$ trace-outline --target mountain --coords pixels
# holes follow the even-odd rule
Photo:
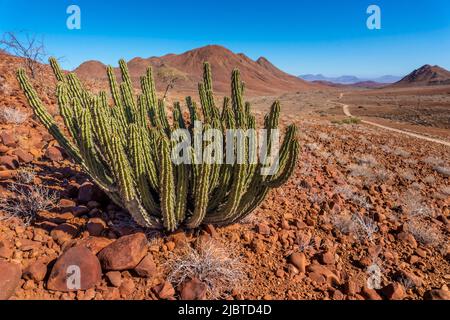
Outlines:
[[[421,86],[444,85],[450,85],[450,71],[447,70],[437,65],[433,66],[427,64],[415,70],[409,74],[399,81],[392,85],[398,87]]]
[[[312,82],[319,81],[323,81],[331,83],[348,85],[366,82],[370,82],[377,83],[381,85],[384,84],[393,83],[399,81],[401,77],[389,75],[385,75],[380,77],[372,78],[360,78],[355,76],[349,75],[345,75],[337,77],[328,77],[321,74],[313,75],[315,74],[307,74],[303,75],[298,76],[304,80]]]
[[[127,62],[133,82],[138,86],[140,76],[144,74],[147,67],[152,65],[158,90],[163,90],[172,79],[176,78],[173,90],[181,92],[196,91],[197,83],[201,81],[202,75],[203,62],[208,61],[211,65],[214,89],[217,93],[229,93],[231,72],[235,68],[239,69],[248,94],[277,94],[283,92],[290,92],[322,87],[318,84],[313,84],[286,73],[277,68],[265,58],[261,57],[255,61],[241,53],[234,53],[226,48],[216,45],[210,45],[178,54],[169,54],[159,57],[142,58],[138,57]],[[106,80],[107,78],[104,64],[98,61],[87,61],[74,70],[82,80]],[[118,68],[115,72],[119,75]]]
[[[371,81],[363,81],[350,84],[345,84],[332,82],[324,80],[314,80],[316,81],[312,81],[312,83],[320,84],[326,86],[337,88],[379,88],[384,87],[388,84]]]

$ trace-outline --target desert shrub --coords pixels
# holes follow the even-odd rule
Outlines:
[[[417,242],[425,246],[438,247],[442,244],[442,235],[438,229],[429,223],[423,220],[417,219],[413,219],[407,223],[407,227],[408,231],[412,234]]]
[[[334,192],[340,194],[347,200],[367,210],[371,209],[373,207],[368,202],[366,197],[358,194],[358,193],[352,190],[352,188],[347,185],[343,185],[345,186],[339,186],[334,189]]]
[[[327,134],[323,132],[320,132],[318,135],[319,140],[326,142],[331,141],[331,137]]]
[[[22,168],[18,170],[17,175],[17,179],[19,183],[25,184],[29,184],[33,182],[36,176],[36,174],[34,170],[30,168]]]
[[[361,123],[361,119],[360,119],[356,117],[352,117],[345,119],[341,122],[343,122],[343,124],[357,124]]]
[[[234,255],[233,250],[226,248],[212,240],[206,241],[198,241],[194,247],[187,245],[181,249],[174,251],[170,256],[165,264],[168,274],[168,280],[177,287],[189,280],[196,278],[206,284],[207,288],[207,297],[213,299],[224,298],[235,289],[242,289],[245,285],[247,278],[245,271],[245,267],[240,258]]]
[[[424,203],[423,198],[419,193],[415,191],[409,190],[408,192],[404,193],[401,199],[401,202],[403,210],[410,217],[432,217],[435,213]]]
[[[392,154],[405,158],[408,158],[411,154],[407,151],[401,148],[397,148],[393,150]]]
[[[12,107],[4,107],[0,109],[0,121],[1,123],[10,124],[20,124],[26,121],[27,117],[27,114],[23,112],[18,109],[10,108]]]
[[[248,163],[249,155],[244,153],[245,163],[227,164],[227,152],[220,153],[206,143],[199,146],[204,157],[198,155],[194,136],[200,136],[212,129],[219,131],[223,140],[227,140],[227,129],[256,129],[256,121],[250,110],[250,103],[244,101],[244,86],[238,70],[232,71],[231,98],[224,97],[221,111],[214,98],[210,64],[204,63],[203,81],[199,85],[201,108],[189,97],[185,98],[190,119],[185,119],[180,102],[174,102],[171,120],[164,99],[157,99],[151,66],[141,78],[141,94],[135,97],[128,68],[124,59],[119,62],[123,82],[118,84],[113,67],[106,68],[114,105],[109,105],[106,92],[96,95],[88,92],[74,73],[64,74],[54,58],[49,60],[58,82],[56,94],[60,110],[69,136],[65,135],[44,106],[21,68],[17,74],[18,80],[36,116],[64,149],[67,153],[117,205],[127,210],[136,222],[146,227],[172,231],[180,227],[196,228],[201,224],[228,225],[240,220],[259,206],[271,188],[279,187],[287,181],[295,168],[299,150],[296,125],[288,125],[279,153],[279,170],[270,175],[262,175],[261,169],[275,163]],[[280,115],[280,104],[276,100],[265,118],[266,140],[270,142],[273,137],[272,129],[277,129]],[[182,151],[188,155],[175,164],[172,157],[176,141],[180,139],[188,144]],[[242,143],[233,143],[233,154],[238,153],[237,145],[242,150],[257,149],[254,139],[245,138]],[[182,128],[182,137],[174,138],[173,133],[179,133]],[[195,124],[201,120],[204,131]]]
[[[374,156],[373,156],[369,154],[364,154],[357,158],[358,163],[361,165],[365,165],[373,167],[374,166],[378,163]]]
[[[357,124],[361,123],[361,119],[360,119],[356,117],[350,117],[342,120],[332,120],[331,122],[334,124],[344,125],[347,124]]]
[[[58,193],[51,190],[47,187],[42,185],[14,183],[9,184],[8,190],[15,195],[13,198],[4,198],[0,199],[0,210],[5,212],[7,218],[16,217],[20,218],[25,223],[23,224],[28,225],[34,221],[38,213],[43,210],[49,210],[55,207],[59,197]]]
[[[450,177],[450,169],[449,167],[441,166],[435,166],[433,169],[438,173],[446,177]]]
[[[343,234],[352,235],[359,241],[363,241],[367,240],[372,241],[375,235],[378,231],[378,227],[375,221],[368,217],[356,213],[352,215],[338,215],[331,217],[333,226]]]
[[[433,167],[437,166],[442,165],[443,161],[441,159],[434,157],[430,156],[423,159],[422,158],[422,162],[423,162]]]
[[[399,170],[398,171],[398,176],[403,179],[411,182],[415,180],[415,176],[413,171],[409,169],[401,169]]]
[[[450,186],[442,186],[441,191],[442,193],[448,196],[450,195]]]
[[[434,185],[436,182],[436,178],[432,175],[427,175],[424,179],[423,177],[423,182],[424,182],[430,185]]]

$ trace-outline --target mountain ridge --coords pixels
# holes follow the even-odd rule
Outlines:
[[[242,53],[235,53],[224,47],[216,45],[209,45],[177,54],[170,53],[159,57],[154,56],[147,58],[135,57],[127,62],[133,81],[137,84],[140,76],[144,74],[147,67],[152,66],[154,70],[155,79],[158,89],[163,89],[170,80],[176,78],[175,83],[176,89],[183,91],[195,91],[198,84],[202,79],[203,62],[208,61],[212,69],[214,89],[220,93],[228,93],[230,89],[230,77],[233,69],[238,68],[245,83],[247,92],[258,94],[274,94],[284,92],[290,92],[322,87],[322,85],[307,82],[279,69],[265,58],[261,57],[254,61]],[[106,80],[106,65],[99,61],[95,62],[91,60],[81,64],[73,71],[83,80],[95,79],[100,80]],[[118,68],[115,68],[118,75]]]

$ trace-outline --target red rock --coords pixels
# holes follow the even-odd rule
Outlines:
[[[206,298],[207,289],[207,285],[203,282],[196,278],[193,279],[188,281],[183,284],[180,291],[180,295],[182,300],[205,300]]]
[[[294,252],[289,258],[290,262],[302,273],[305,273],[306,271],[306,264],[307,266],[306,256],[301,252]]]
[[[114,287],[108,287],[106,291],[103,294],[104,299],[107,300],[116,300],[120,299],[120,292],[118,288]]]
[[[58,203],[58,207],[62,212],[67,211],[72,211],[75,206],[76,208],[76,202],[70,199],[60,199]]]
[[[34,156],[32,154],[21,149],[18,149],[13,152],[16,156],[17,156],[19,161],[25,163],[29,163],[33,161],[34,160]]]
[[[110,271],[105,274],[111,284],[116,287],[120,287],[122,283],[122,277],[120,272],[118,271]]]
[[[141,262],[136,266],[134,270],[139,276],[149,278],[154,277],[157,272],[157,267],[155,263],[151,254],[148,254],[147,256],[143,258]]]
[[[14,293],[16,289],[19,285],[22,273],[20,265],[1,260],[0,261],[0,300],[6,300],[10,298]]]
[[[212,237],[214,238],[217,237],[217,231],[216,231],[214,226],[210,224],[208,224],[204,226],[205,231]]]
[[[48,147],[45,153],[45,157],[52,161],[62,161],[64,158],[62,153],[60,149],[56,147],[52,146],[51,146],[49,147]]]
[[[176,246],[175,242],[171,241],[170,241],[166,243],[167,250],[171,252],[172,251],[174,250]]]
[[[77,198],[79,202],[84,203],[88,203],[89,201],[96,200],[94,199],[95,189],[94,184],[90,182],[85,182],[79,187],[78,192],[78,196]]]
[[[362,294],[366,299],[371,300],[382,300],[381,296],[373,289],[367,288],[369,287],[364,286],[362,290]]]
[[[122,283],[119,288],[119,289],[121,296],[125,298],[125,297],[129,296],[133,293],[135,289],[135,285],[134,281],[130,278],[127,278],[123,279]]]
[[[335,300],[344,300],[344,296],[342,292],[339,290],[335,290],[333,293],[332,299]]]
[[[356,295],[360,290],[360,288],[356,282],[352,280],[348,280],[345,284],[344,289],[344,293],[346,293],[348,295]]]
[[[175,242],[177,248],[180,248],[184,246],[188,243],[188,240],[185,233],[182,231],[178,231],[174,233],[168,238]]]
[[[331,265],[335,263],[335,258],[333,253],[331,252],[325,252],[320,255],[320,260],[322,264],[324,264]]]
[[[308,274],[309,273],[315,273],[324,276],[329,284],[332,285],[340,285],[340,280],[338,276],[333,272],[326,267],[318,264],[312,264],[307,267]]]
[[[405,293],[404,289],[402,285],[398,283],[392,283],[382,288],[382,293],[390,300],[401,300],[405,297]]]
[[[15,134],[11,132],[3,131],[0,135],[1,138],[4,145],[8,147],[14,147],[16,146],[17,138]]]
[[[167,281],[165,281],[165,282],[155,287],[154,290],[157,294],[160,299],[168,299],[174,296],[175,292],[175,291],[171,283]]]
[[[26,251],[37,250],[41,247],[41,243],[40,242],[27,239],[22,239],[18,242],[16,242],[16,246],[20,243],[19,249],[22,251]]]
[[[412,234],[408,232],[401,232],[397,235],[397,239],[398,239],[408,244],[413,248],[417,248],[417,242]]]
[[[0,258],[3,258],[8,259],[12,257],[13,253],[12,245],[10,241],[5,240],[1,240],[3,241],[0,241]]]
[[[25,269],[22,275],[23,278],[27,280],[33,280],[37,282],[43,281],[47,273],[47,265],[41,260],[39,260],[31,264],[26,268]]]
[[[450,293],[448,290],[440,289],[433,289],[428,291],[427,291],[424,296],[424,299],[429,300],[450,300]]]
[[[1,171],[0,169],[0,180],[6,180],[14,178],[17,174],[17,171],[15,170],[5,170]]]
[[[85,215],[87,215],[89,212],[89,208],[83,205],[80,205],[73,208],[72,209],[72,214],[73,212],[74,216],[79,217]]]
[[[0,156],[0,165],[1,165],[8,169],[16,169],[19,165],[18,160],[17,162],[17,157],[10,156],[8,155],[3,155],[5,156]]]
[[[270,235],[271,231],[270,232],[270,228],[267,224],[263,223],[259,223],[256,227],[258,233],[266,236]]]
[[[98,255],[104,270],[116,270],[118,271],[135,268],[145,255],[147,251],[147,241],[146,236],[142,233],[138,233],[125,236],[120,238],[100,251]]]
[[[60,256],[53,267],[46,287],[50,290],[69,292],[68,291],[86,290],[95,286],[101,279],[101,267],[97,258],[90,250],[83,246],[77,246],[69,249]],[[73,271],[79,268],[79,282],[75,281],[77,273]]]
[[[90,236],[86,238],[75,242],[74,245],[80,245],[84,246],[90,250],[94,255],[96,255],[103,249],[109,245],[113,242],[113,240],[103,237],[96,237]]]
[[[50,234],[54,241],[55,240],[58,244],[62,245],[67,241],[77,236],[79,232],[78,228],[75,225],[67,223],[63,223],[52,230]]]
[[[103,219],[99,218],[90,218],[87,224],[87,229],[90,235],[93,236],[100,236],[107,226],[106,222]]]

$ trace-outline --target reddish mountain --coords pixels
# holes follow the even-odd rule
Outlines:
[[[409,74],[399,81],[392,85],[396,87],[428,86],[435,85],[446,85],[450,84],[450,71],[436,65],[432,66],[427,64],[418,69],[415,70]]]
[[[247,92],[251,94],[275,94],[285,92],[289,92],[322,87],[318,84],[312,84],[279,70],[266,59],[262,57],[254,61],[242,53],[236,54],[226,48],[215,45],[210,45],[178,54],[168,54],[161,57],[141,58],[135,58],[127,62],[131,75],[136,84],[149,65],[153,66],[158,89],[162,90],[172,78],[176,78],[174,90],[182,92],[196,90],[197,84],[201,80],[203,62],[207,61],[211,64],[215,91],[225,94],[229,92],[231,72],[234,68],[238,68],[246,85]],[[75,71],[83,80],[106,79],[105,65],[97,61],[89,61],[80,65]]]

